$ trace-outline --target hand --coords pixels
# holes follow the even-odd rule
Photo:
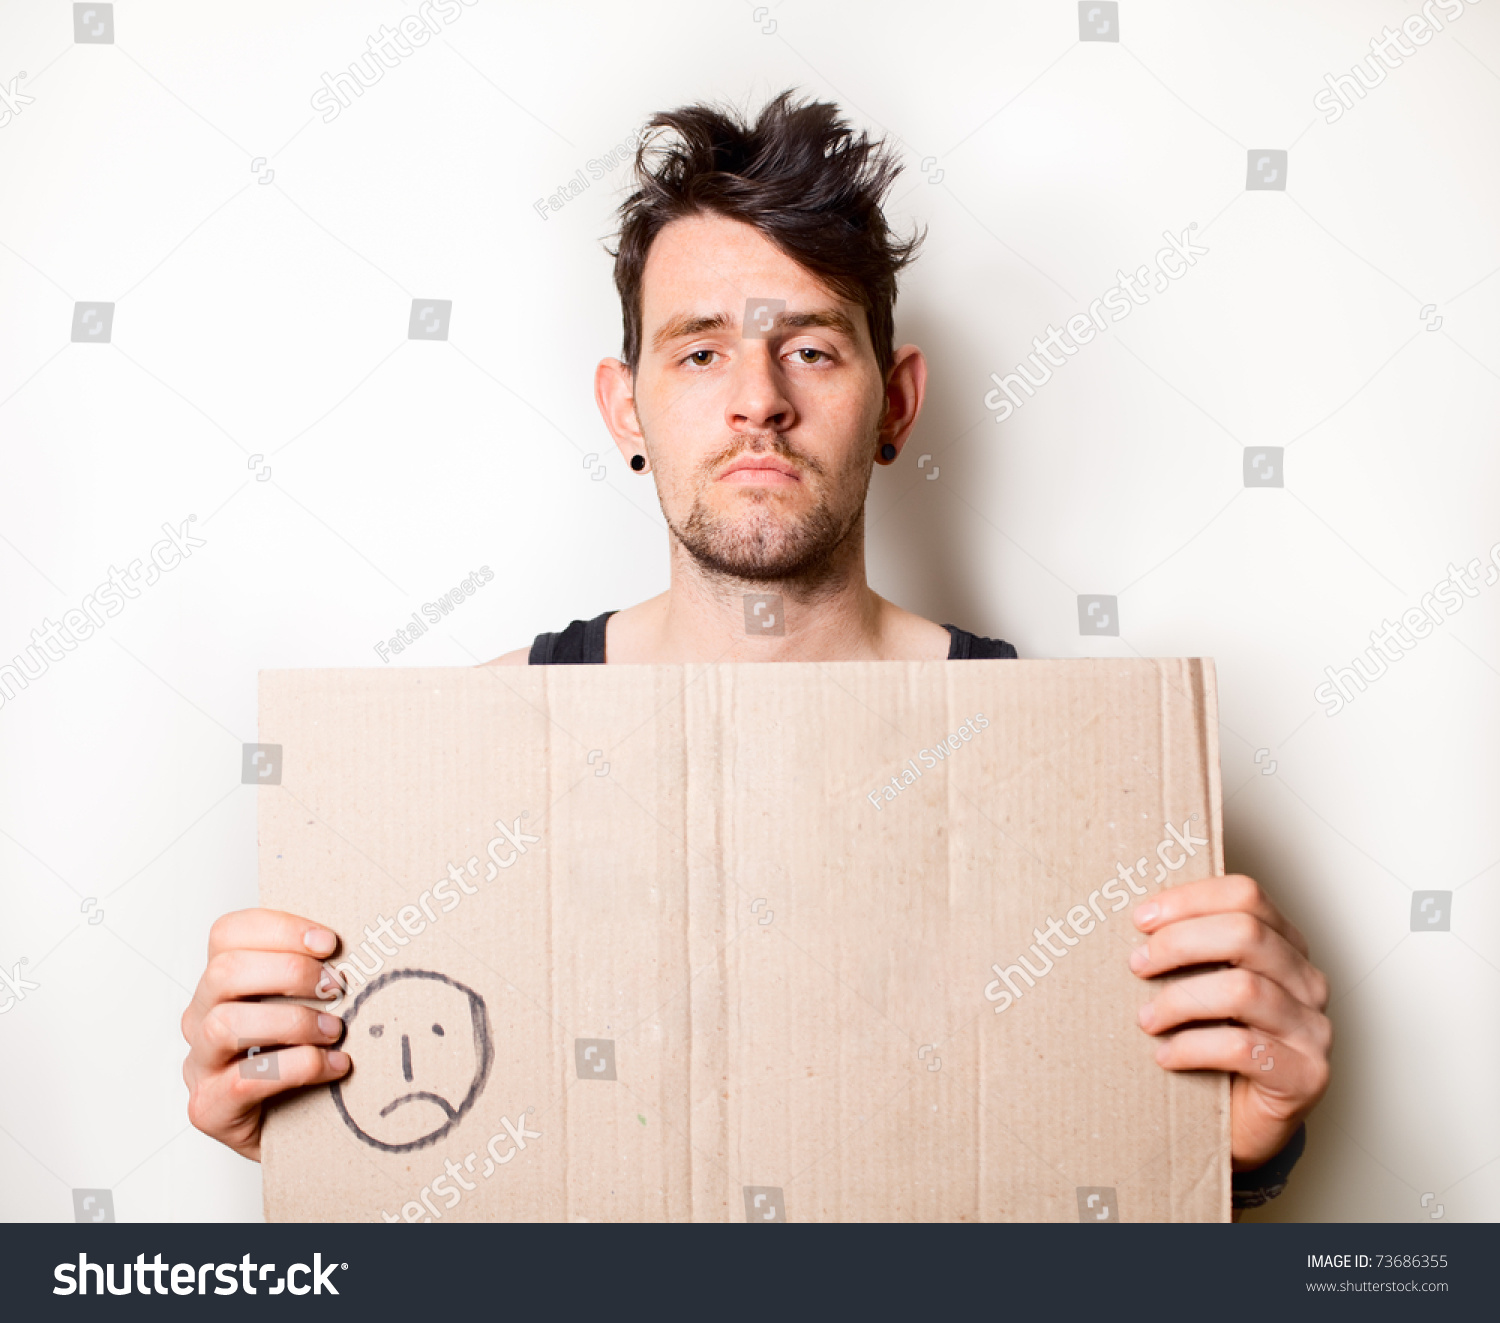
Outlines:
[[[1170,1070],[1217,1069],[1232,1073],[1231,1100],[1232,1164],[1235,1171],[1258,1167],[1278,1153],[1327,1089],[1332,1028],[1325,1014],[1329,987],[1325,976],[1309,962],[1306,940],[1247,875],[1232,875],[1187,883],[1161,892],[1135,908],[1134,923],[1149,937],[1131,953],[1131,968],[1141,978],[1151,978],[1185,966],[1227,961],[1229,968],[1196,973],[1162,984],[1140,1011],[1141,1028],[1152,1035],[1167,1034],[1156,1051],[1156,1061]],[[1194,1021],[1235,1021],[1189,1028]]]
[[[252,1160],[259,1160],[263,1100],[288,1089],[330,1082],[348,1072],[348,1054],[330,1048],[344,1031],[340,1018],[294,1004],[260,1003],[253,999],[266,996],[318,997],[335,994],[319,960],[336,950],[337,935],[311,921],[278,910],[250,909],[223,915],[211,928],[206,969],[180,1022],[189,1050],[182,1072],[189,1091],[188,1116],[194,1126]],[[280,1051],[257,1054],[254,1061],[274,1063],[274,1079],[240,1073],[248,1047],[281,1047]]]

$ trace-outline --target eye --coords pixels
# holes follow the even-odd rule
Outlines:
[[[370,1025],[369,1032],[370,1036],[374,1038],[378,1038],[382,1036],[384,1028],[383,1024]]]
[[[793,352],[799,355],[806,355],[810,354],[820,356],[821,359],[829,359],[831,356],[822,350],[810,347],[801,347]],[[817,358],[811,359],[805,358],[798,360],[805,364],[810,364],[820,360]]]
[[[703,367],[708,365],[705,356],[713,356],[717,351],[710,349],[701,349],[692,352],[684,358],[683,362],[691,362],[696,366]]]
[[[444,1036],[444,1030],[440,1024],[432,1024],[432,1032],[439,1037]]]

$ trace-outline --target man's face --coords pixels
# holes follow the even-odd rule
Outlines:
[[[717,216],[683,218],[666,226],[651,245],[642,281],[642,347],[634,389],[635,406],[666,522],[680,543],[705,569],[742,579],[770,581],[814,576],[861,527],[885,391],[862,307],[842,301],[749,225]],[[785,305],[774,314],[759,305]]]

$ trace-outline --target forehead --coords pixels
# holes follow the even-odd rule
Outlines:
[[[651,245],[643,272],[641,300],[644,341],[648,346],[654,333],[668,321],[684,315],[731,314],[734,325],[739,326],[747,298],[785,299],[789,311],[836,309],[846,312],[861,342],[869,339],[862,307],[842,300],[819,279],[748,224],[717,215],[700,215],[676,219],[663,228]]]

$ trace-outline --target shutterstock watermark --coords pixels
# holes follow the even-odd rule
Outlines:
[[[1325,74],[1325,88],[1313,97],[1313,107],[1327,112],[1325,122],[1331,124],[1336,122],[1371,90],[1386,81],[1387,71],[1401,67],[1403,57],[1409,58],[1417,53],[1415,47],[1425,46],[1432,40],[1434,33],[1443,31],[1444,25],[1432,11],[1438,9],[1452,22],[1464,14],[1465,0],[1426,0],[1419,14],[1412,14],[1402,21],[1400,32],[1393,31],[1389,25],[1384,26],[1379,38],[1372,38],[1369,43],[1372,54],[1353,66],[1348,74]],[[1414,45],[1409,47],[1401,42],[1403,32]],[[1480,0],[1466,0],[1471,7]]]
[[[6,1013],[16,1005],[25,1000],[27,991],[38,991],[40,985],[27,979],[22,972],[22,966],[29,964],[29,958],[24,957],[8,971],[0,964],[0,991],[4,994],[0,1004],[0,1014]]]
[[[1373,682],[1386,674],[1390,663],[1399,660],[1440,625],[1463,608],[1465,598],[1477,598],[1480,594],[1480,573],[1484,571],[1482,587],[1492,587],[1500,577],[1500,541],[1489,548],[1489,565],[1486,571],[1484,561],[1476,557],[1461,568],[1449,563],[1446,576],[1420,598],[1420,605],[1405,610],[1398,624],[1382,619],[1380,631],[1370,631],[1371,646],[1353,658],[1349,667],[1325,666],[1326,681],[1315,688],[1313,698],[1326,706],[1325,713],[1330,717],[1338,714]],[[1441,603],[1444,609],[1439,613],[1435,604]]]
[[[416,13],[402,16],[396,30],[383,23],[378,33],[366,39],[367,52],[342,71],[331,74],[325,71],[321,76],[323,87],[310,98],[311,107],[322,112],[322,122],[330,123],[369,87],[379,82],[388,68],[395,68],[417,48],[425,45],[461,14],[463,7],[472,7],[478,0],[423,0]]]
[[[894,801],[900,792],[914,784],[924,774],[916,759],[920,758],[923,765],[931,769],[972,740],[979,731],[989,726],[989,720],[981,713],[977,713],[954,732],[930,748],[920,749],[915,758],[909,758],[899,775],[893,774],[889,784],[867,793],[867,798],[880,812],[886,802]]]
[[[1087,901],[1067,909],[1063,923],[1048,915],[1045,927],[1033,928],[1033,943],[1011,966],[991,965],[997,977],[983,988],[986,1000],[997,1003],[995,1013],[1002,1013],[1023,996],[1022,980],[1029,991],[1054,968],[1055,961],[1065,958],[1081,939],[1106,922],[1110,913],[1118,912],[1130,904],[1130,894],[1147,895],[1149,890],[1136,881],[1147,877],[1149,856],[1142,856],[1131,869],[1117,862],[1115,876],[1088,894]],[[1170,823],[1163,824],[1167,836],[1156,846],[1157,866],[1153,882],[1159,885],[1197,853],[1195,847],[1208,844],[1208,839],[1196,837],[1191,831],[1198,814],[1194,813],[1179,830]],[[1107,912],[1098,904],[1101,898],[1112,902]],[[1064,921],[1076,936],[1069,936],[1063,929]],[[1036,955],[1037,966],[1032,965],[1027,955]]]
[[[458,908],[464,896],[477,894],[479,888],[470,884],[478,878],[479,856],[470,856],[463,868],[451,863],[447,865],[447,876],[419,894],[415,903],[399,907],[394,920],[377,913],[375,924],[364,925],[364,941],[346,946],[347,960],[324,963],[324,975],[317,988],[319,998],[339,994],[328,1009],[331,1014],[339,1014],[347,995],[381,973],[386,959],[396,957],[404,946],[444,915]],[[529,845],[538,843],[541,837],[525,832],[520,816],[509,827],[502,818],[494,821],[499,833],[488,842],[485,852],[490,860],[483,881],[493,881],[500,871],[514,865]],[[361,950],[371,963],[367,968],[359,954]],[[386,946],[385,937],[396,945]],[[432,901],[440,902],[435,912]]]
[[[481,565],[477,572],[472,572],[448,593],[434,601],[424,602],[421,607],[422,616],[431,624],[424,624],[415,611],[411,615],[412,624],[401,624],[387,640],[377,641],[373,648],[383,662],[389,662],[392,654],[399,654],[422,637],[432,624],[436,624],[496,576],[488,565]]]
[[[332,1279],[334,1270],[348,1270],[347,1262],[323,1262],[320,1252],[314,1254],[314,1264],[294,1263],[268,1285],[265,1278],[278,1271],[275,1263],[256,1264],[247,1252],[239,1263],[167,1264],[158,1252],[148,1264],[142,1250],[133,1263],[128,1260],[121,1263],[91,1262],[86,1253],[80,1253],[75,1266],[72,1261],[55,1264],[54,1279],[61,1284],[53,1288],[53,1295],[87,1295],[92,1280],[94,1295],[169,1295],[185,1295],[281,1294],[302,1295],[340,1294]],[[115,1268],[120,1267],[121,1285],[115,1284]],[[218,1282],[209,1292],[209,1280]]]
[[[995,422],[1003,422],[1053,377],[1053,368],[1059,367],[1100,332],[1129,316],[1134,307],[1149,303],[1148,281],[1153,269],[1143,264],[1132,273],[1116,271],[1119,284],[1091,302],[1086,310],[1069,318],[1063,331],[1048,324],[1046,336],[1032,337],[1034,352],[1026,357],[1039,374],[1034,379],[1027,370],[1025,361],[1016,365],[1014,371],[1003,376],[992,372],[990,376],[997,388],[984,395],[984,408],[996,411]],[[1162,232],[1168,246],[1155,253],[1155,280],[1150,282],[1150,291],[1161,293],[1169,282],[1181,278],[1209,249],[1194,243],[1190,233],[1198,227],[1195,221],[1176,237],[1169,231]],[[1106,319],[1101,311],[1108,307],[1111,315]],[[1060,351],[1064,357],[1055,357],[1050,350]]]
[[[475,1165],[481,1156],[470,1152],[462,1164],[445,1158],[444,1171],[419,1191],[419,1200],[408,1200],[401,1208],[399,1217],[379,1209],[384,1222],[430,1222],[443,1216],[443,1211],[433,1204],[429,1196],[436,1195],[450,1212],[460,1202],[464,1194],[477,1188],[477,1181],[466,1181],[464,1173],[486,1179],[527,1147],[525,1140],[542,1138],[541,1132],[528,1129],[527,1118],[534,1109],[528,1108],[515,1123],[501,1116],[502,1130],[492,1135],[485,1146],[483,1167],[476,1173]],[[503,1154],[497,1151],[497,1145],[509,1145]]]
[[[78,606],[62,611],[60,623],[44,616],[42,625],[31,631],[31,643],[8,662],[0,662],[0,707],[45,674],[53,661],[61,661],[106,622],[124,610],[126,600],[138,599],[142,587],[154,586],[164,572],[176,568],[207,541],[189,532],[189,524],[197,518],[192,514],[176,528],[165,522],[160,526],[167,536],[149,548],[150,565],[136,558],[122,571],[110,564],[107,580],[85,595]]]
[[[21,71],[7,83],[0,81],[0,127],[4,127],[21,114],[23,107],[32,104],[35,98],[20,91],[19,85],[27,76],[26,71]]]

